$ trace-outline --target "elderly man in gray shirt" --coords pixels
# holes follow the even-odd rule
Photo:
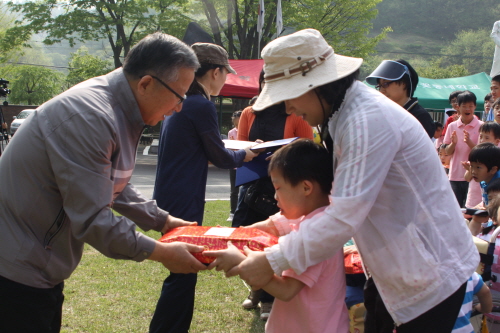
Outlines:
[[[194,273],[206,268],[189,253],[203,251],[202,247],[180,243],[161,243],[136,231],[136,224],[146,231],[151,229],[163,232],[177,226],[196,224],[176,218],[157,207],[156,202],[143,196],[129,183],[135,163],[137,145],[145,125],[155,125],[166,116],[180,111],[185,94],[194,78],[194,72],[199,66],[196,56],[189,47],[174,37],[159,32],[143,38],[129,53],[122,68],[79,84],[40,106],[17,133],[0,159],[0,273],[0,332],[60,332],[63,297],[63,281],[69,277],[81,259],[84,243],[89,244],[108,257],[140,261],[147,259],[159,261],[173,273]],[[118,217],[113,214],[112,208],[124,216]]]

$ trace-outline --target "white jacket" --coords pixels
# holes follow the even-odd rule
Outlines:
[[[329,123],[329,130],[334,142],[334,180],[332,192],[332,203],[321,217],[302,226],[299,231],[280,238],[279,244],[266,250],[267,257],[276,274],[290,267],[300,274],[308,267],[328,258],[339,250],[348,239],[353,236],[364,261],[370,272],[389,312],[397,325],[410,321],[433,307],[451,295],[472,275],[479,261],[479,256],[462,216],[458,204],[432,142],[418,121],[404,109],[375,90],[356,80],[348,90],[340,110],[333,115]]]

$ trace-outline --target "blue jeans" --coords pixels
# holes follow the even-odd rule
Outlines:
[[[193,315],[195,294],[195,290],[197,279],[197,274],[183,274],[171,273],[164,281],[160,297],[158,301],[156,309],[150,324],[150,333],[188,333]]]

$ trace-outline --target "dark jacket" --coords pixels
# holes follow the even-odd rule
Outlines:
[[[156,241],[135,230],[136,226],[130,219],[115,216],[110,207],[128,217],[144,230],[162,230],[168,214],[157,207],[155,202],[144,197],[129,183],[135,163],[136,150],[144,125],[139,108],[121,68],[108,74],[88,80],[77,85],[40,106],[22,125],[0,159],[0,203],[0,276],[35,288],[51,288],[68,278],[79,263],[86,242],[108,257],[141,261],[149,257],[155,246]]]
[[[166,210],[174,216],[190,221],[196,221],[201,224],[203,217],[208,166],[209,161],[219,168],[229,169],[241,166],[246,154],[244,150],[232,151],[225,148],[220,136],[215,105],[200,94],[188,96],[184,103],[181,112],[172,114],[163,121],[160,136],[157,171],[153,198],[157,200],[158,206]]]
[[[435,124],[432,118],[428,112],[419,104],[417,98],[411,98],[403,107],[413,115],[421,124],[431,139],[434,135],[435,131]]]

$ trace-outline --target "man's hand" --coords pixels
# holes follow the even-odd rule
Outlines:
[[[238,265],[226,273],[227,278],[228,277],[239,275],[244,280],[251,286],[254,291],[260,289],[269,283],[274,275],[274,272],[269,263],[264,252],[260,251],[253,251],[246,247],[245,246],[244,251],[247,256],[248,257]]]
[[[252,224],[253,225],[244,226],[244,228],[255,228],[273,235],[275,236],[279,236],[279,233],[277,229],[271,219],[268,219],[263,221]]]
[[[164,234],[171,229],[178,227],[187,226],[198,226],[197,222],[189,222],[179,218],[173,217],[173,216],[169,214],[168,216],[165,224],[161,231],[163,235]]]
[[[179,242],[168,243],[156,242],[156,245],[152,253],[148,259],[161,262],[168,270],[174,273],[180,273],[184,274],[191,273],[196,273],[201,270],[205,270],[207,267],[196,259],[191,253],[202,252],[204,248],[200,246]]]
[[[237,247],[233,245],[231,241],[227,241],[227,249],[215,251],[205,251],[203,254],[210,257],[216,257],[215,261],[211,263],[208,267],[209,270],[215,267],[217,271],[222,271],[227,272],[242,262],[246,257]]]

